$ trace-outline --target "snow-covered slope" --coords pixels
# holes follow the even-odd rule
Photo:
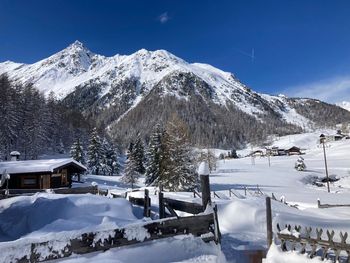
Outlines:
[[[189,63],[164,50],[149,51],[142,49],[130,55],[116,55],[112,57],[106,57],[92,53],[80,42],[76,41],[65,49],[47,58],[33,64],[20,64],[8,61],[0,63],[0,74],[5,73],[14,81],[22,83],[32,83],[47,96],[52,92],[60,99],[75,91],[76,87],[97,84],[102,87],[99,93],[100,98],[109,93],[112,87],[126,80],[137,79],[139,88],[136,92],[136,97],[131,104],[135,106],[140,100],[139,96],[146,94],[159,82],[166,76],[175,72],[192,73],[207,83],[212,89],[212,101],[220,105],[224,105],[228,102],[232,102],[241,110],[252,115],[263,114],[265,100],[282,114],[284,119],[290,123],[299,124],[305,120],[289,107],[275,107],[277,100],[279,104],[287,105],[280,97],[264,96],[252,91],[236,79],[232,73],[228,73],[206,64],[196,63]],[[110,106],[107,102],[105,106]]]
[[[345,109],[349,111],[350,111],[350,102],[346,101],[342,101],[344,102],[336,103],[336,105]]]
[[[81,111],[87,116],[97,120],[97,125],[107,129],[113,137],[125,140],[124,136],[130,128],[141,131],[147,136],[156,122],[166,123],[171,111],[186,117],[196,144],[210,144],[214,146],[232,145],[237,140],[243,141],[251,136],[249,128],[260,134],[273,133],[284,134],[309,130],[319,125],[339,123],[350,119],[350,113],[335,106],[310,99],[294,99],[283,96],[272,96],[255,92],[240,82],[232,73],[226,72],[207,64],[187,62],[164,50],[149,51],[142,49],[130,55],[118,55],[107,57],[93,53],[77,40],[63,50],[47,58],[32,64],[21,64],[8,61],[0,63],[0,74],[5,73],[16,83],[27,84],[31,83],[47,97],[51,92],[68,107]],[[207,121],[211,122],[211,130],[207,130],[208,125]],[[240,126],[238,131],[237,125],[238,121]],[[215,134],[214,138],[209,134]],[[219,131],[216,127],[221,127]]]

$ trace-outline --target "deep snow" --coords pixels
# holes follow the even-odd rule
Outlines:
[[[350,231],[350,209],[345,207],[322,209],[317,208],[317,198],[323,203],[338,204],[350,204],[350,140],[328,143],[326,148],[328,161],[329,172],[341,180],[331,184],[331,193],[327,193],[326,187],[319,187],[312,184],[313,178],[325,176],[322,148],[317,144],[319,133],[309,133],[300,135],[282,137],[274,140],[271,144],[283,147],[295,145],[304,149],[305,153],[304,157],[307,168],[304,172],[295,171],[294,166],[297,156],[271,157],[271,168],[266,157],[256,157],[253,166],[251,157],[218,161],[217,170],[210,174],[211,189],[222,198],[211,198],[218,205],[219,223],[222,234],[222,254],[218,246],[203,243],[200,239],[185,237],[172,238],[140,245],[115,249],[106,252],[72,257],[59,261],[76,263],[93,261],[100,262],[140,262],[204,262],[244,262],[244,251],[266,249],[266,242],[265,196],[259,196],[255,190],[258,184],[262,192],[270,197],[273,192],[276,197],[285,199],[288,203],[297,205],[299,210],[276,201],[272,201],[273,223],[276,232],[276,224],[295,224],[336,230],[336,237],[340,231]],[[44,193],[29,197],[19,197],[0,201],[0,241],[0,250],[12,244],[20,245],[24,242],[57,238],[65,238],[78,233],[97,230],[104,230],[144,221],[140,207],[132,207],[125,199],[111,199],[104,197],[89,195],[64,196]],[[120,177],[109,177],[88,175],[84,185],[97,182],[100,188],[106,188],[114,192],[124,193],[129,186],[120,183]],[[281,252],[277,246],[273,246],[267,257],[267,262],[319,262],[318,258],[311,260],[295,252],[287,253]],[[188,192],[178,192],[176,193],[165,193],[166,196],[182,200],[201,203],[201,199]],[[152,201],[153,218],[157,218],[158,197],[154,188],[149,188]],[[128,193],[134,196],[143,196],[143,191]],[[228,195],[231,188],[238,197]],[[246,197],[244,187],[248,188]],[[138,186],[143,186],[142,179]]]

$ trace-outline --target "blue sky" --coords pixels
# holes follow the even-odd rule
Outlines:
[[[80,40],[93,52],[109,56],[117,53],[129,54],[143,48],[150,50],[165,49],[190,62],[203,62],[234,73],[241,81],[256,91],[274,94],[283,93],[288,95],[317,97],[331,102],[350,99],[350,1],[313,0],[239,1],[175,0],[171,1],[102,0],[58,0],[54,1],[40,0],[0,0],[0,61],[10,60],[18,62],[32,63],[48,56],[64,48],[76,40]],[[254,61],[250,56],[252,48],[255,55]]]

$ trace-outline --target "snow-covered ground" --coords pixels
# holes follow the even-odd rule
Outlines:
[[[271,167],[266,157],[256,157],[253,165],[251,157],[218,161],[216,170],[210,176],[211,190],[216,192],[221,198],[211,198],[218,206],[220,229],[222,233],[222,242],[221,247],[211,244],[205,244],[199,239],[191,237],[180,237],[151,242],[87,255],[75,256],[59,261],[70,263],[93,262],[246,262],[246,250],[266,250],[266,229],[265,198],[254,194],[257,184],[264,194],[284,199],[290,204],[296,204],[299,209],[293,208],[276,201],[272,202],[274,231],[277,223],[317,227],[339,231],[350,231],[350,209],[346,207],[323,209],[317,208],[317,198],[323,203],[336,204],[350,204],[350,140],[328,143],[326,146],[329,174],[340,179],[330,185],[331,192],[327,193],[327,188],[312,184],[316,179],[325,177],[323,150],[317,144],[319,133],[307,133],[307,134],[288,136],[280,138],[272,143],[283,148],[292,145],[303,148],[307,154],[303,155],[307,169],[301,172],[293,169],[297,156],[289,156],[271,157]],[[88,195],[68,195],[38,194],[31,197],[19,197],[0,201],[0,242],[0,249],[12,244],[20,244],[29,240],[43,240],[55,237],[66,237],[78,233],[121,226],[131,223],[144,222],[141,209],[131,206],[126,200]],[[278,246],[273,246],[268,255],[266,262],[319,262],[318,258],[310,260],[295,252],[285,253],[280,251]],[[128,187],[120,182],[120,177],[109,177],[88,175],[85,184],[98,183],[100,188],[106,188],[114,192],[125,192]],[[194,198],[192,193],[180,192],[182,193],[165,193],[165,196],[188,201],[201,202],[200,198]],[[157,219],[158,198],[154,190],[150,187],[153,215]],[[130,193],[131,195],[142,196],[143,191]],[[239,197],[229,196],[229,188]],[[142,179],[138,186],[143,187]],[[244,187],[248,188],[246,197]]]

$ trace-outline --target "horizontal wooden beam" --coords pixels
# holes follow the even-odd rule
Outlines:
[[[67,257],[73,254],[82,254],[100,251],[104,251],[112,248],[130,245],[148,241],[171,237],[178,235],[186,235],[191,234],[196,237],[201,237],[206,242],[215,240],[215,229],[214,214],[205,214],[201,215],[179,218],[174,218],[162,219],[139,225],[131,225],[121,229],[114,229],[109,231],[105,231],[86,233],[67,241],[66,243],[58,241],[48,241],[39,243],[29,244],[30,250],[30,254],[26,255],[21,258],[17,258],[5,259],[11,262],[31,263]],[[14,258],[16,254],[16,248],[10,247],[11,251],[14,251]],[[59,244],[58,249],[54,246],[55,242]],[[135,231],[139,233],[135,236]],[[45,251],[42,256],[42,251]],[[17,249],[23,249],[22,247]]]
[[[186,212],[192,214],[198,214],[204,211],[203,207],[201,204],[193,203],[177,200],[172,199],[168,198],[164,198],[164,203],[172,208],[172,209],[181,211]]]

